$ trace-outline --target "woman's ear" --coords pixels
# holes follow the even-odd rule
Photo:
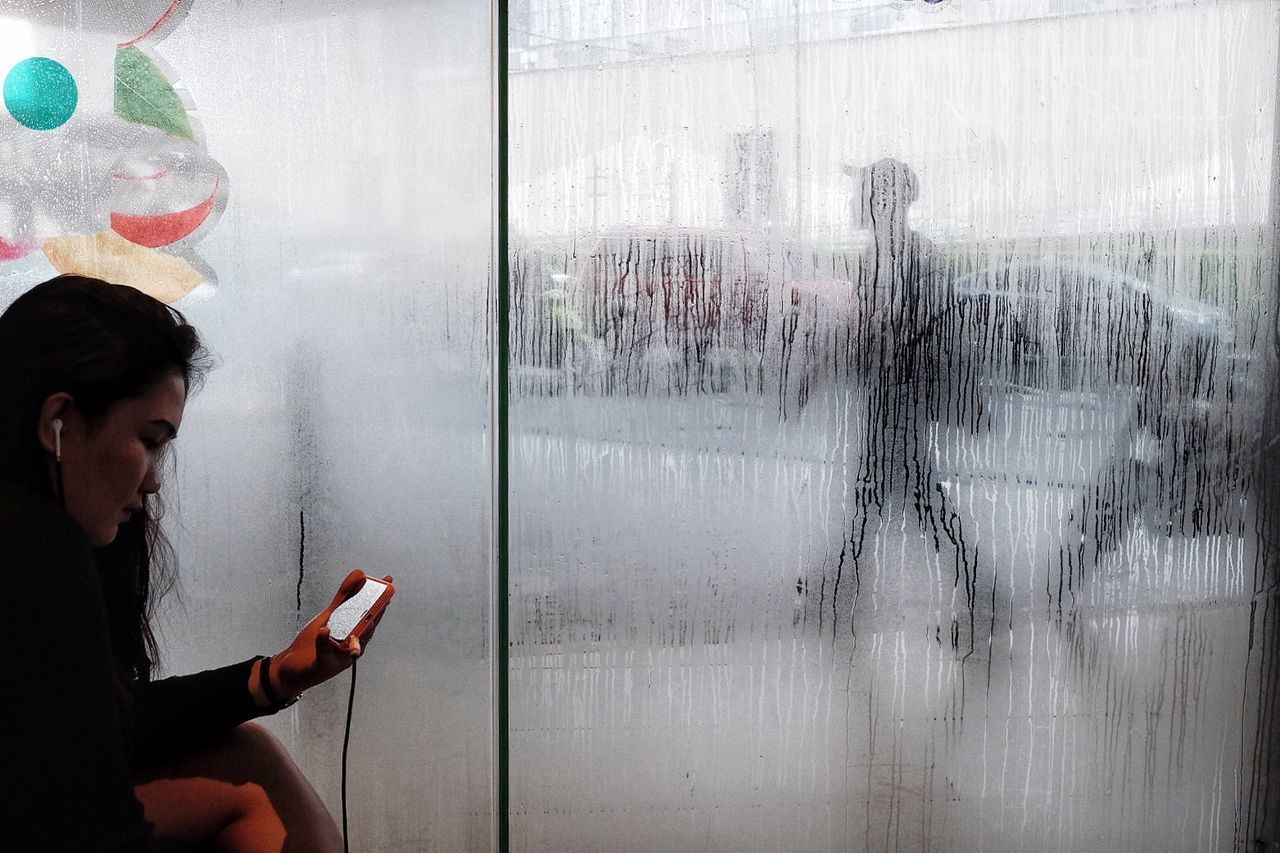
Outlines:
[[[74,399],[67,392],[57,392],[46,398],[41,405],[37,426],[37,439],[46,452],[60,457],[65,426],[75,413]]]

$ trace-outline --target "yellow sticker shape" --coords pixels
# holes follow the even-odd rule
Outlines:
[[[112,231],[105,231],[93,234],[57,237],[46,240],[42,250],[59,273],[82,275],[131,286],[168,304],[180,299],[196,288],[203,279],[202,274],[183,258],[135,244]]]

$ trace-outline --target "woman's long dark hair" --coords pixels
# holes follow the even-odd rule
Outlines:
[[[91,424],[118,402],[141,395],[153,382],[176,371],[180,374],[189,393],[203,378],[208,358],[197,333],[180,312],[133,288],[67,274],[39,284],[15,300],[0,318],[0,479],[41,495],[56,497],[49,471],[49,455],[39,443],[36,432],[41,404],[53,393],[66,392]],[[174,584],[174,555],[158,524],[162,509],[154,494],[145,498],[143,510],[121,527],[114,542],[96,551],[114,653],[129,678],[148,679],[158,655],[151,619],[158,601]]]

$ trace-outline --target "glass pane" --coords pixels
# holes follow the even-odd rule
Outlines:
[[[1266,400],[1276,387],[1273,163],[1279,23],[1276,2],[838,2],[822,0],[644,4],[526,0],[512,5],[510,28],[512,291],[511,789],[513,850],[1015,850],[1240,849],[1278,837],[1274,753],[1276,512],[1256,468]]]
[[[489,391],[492,159],[490,29],[487,6],[464,2],[251,4],[238,2],[4,3],[0,35],[4,72],[25,56],[58,59],[79,84],[71,117],[61,126],[38,129],[9,118],[0,128],[0,277],[8,298],[59,269],[75,268],[156,288],[189,316],[221,360],[187,410],[170,489],[172,533],[180,558],[180,590],[164,613],[165,669],[178,673],[281,650],[303,622],[327,605],[351,567],[394,576],[399,590],[359,671],[348,782],[352,850],[490,848],[492,754],[488,655],[491,491]],[[348,681],[339,677],[269,721],[336,815]],[[33,124],[56,122],[62,102],[47,87],[27,118]]]

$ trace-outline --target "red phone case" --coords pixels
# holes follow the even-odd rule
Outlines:
[[[395,593],[395,586],[393,582],[370,576],[367,580],[374,580],[387,586],[373,604],[357,622],[348,637],[358,637],[362,644],[365,640],[365,632],[383,611]],[[331,636],[331,641],[341,645],[344,641],[333,640]]]

